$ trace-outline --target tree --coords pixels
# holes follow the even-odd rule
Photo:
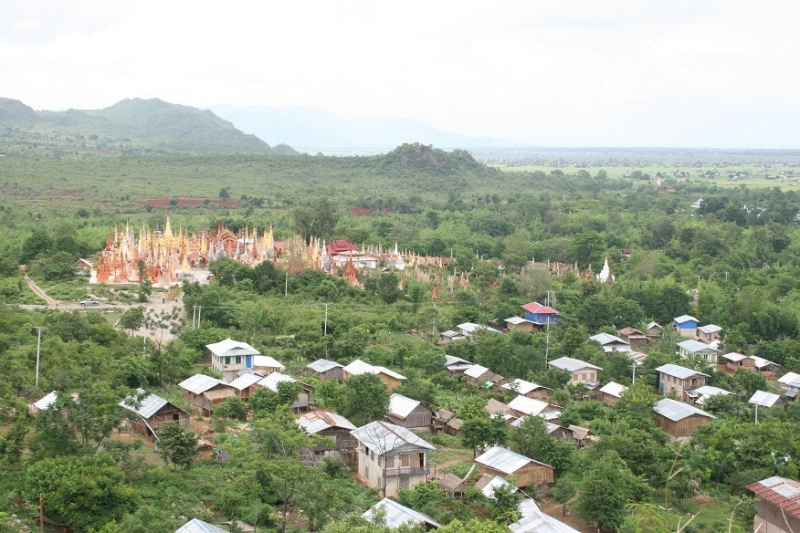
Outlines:
[[[342,415],[352,421],[356,426],[361,426],[371,421],[383,419],[388,411],[389,395],[385,386],[377,375],[366,373],[348,377],[344,382],[344,390],[341,409]]]
[[[237,396],[232,396],[219,404],[214,408],[213,417],[218,418],[233,420],[245,421],[247,417],[247,408],[240,398]]]
[[[513,450],[523,455],[552,466],[555,470],[555,475],[559,476],[568,470],[575,460],[575,446],[573,442],[558,439],[549,435],[547,431],[547,422],[540,416],[529,416],[524,418],[519,426],[511,430],[509,436],[509,442]]]
[[[144,324],[144,308],[140,306],[132,307],[125,311],[119,319],[118,326],[131,332],[131,336],[133,336],[133,332],[141,328]]]
[[[595,524],[600,528],[619,528],[625,517],[625,507],[628,502],[643,501],[651,491],[644,481],[633,474],[616,452],[612,450],[593,453],[591,449],[588,465],[580,485],[580,493],[573,507],[574,512],[589,522]]]
[[[577,488],[571,477],[565,476],[558,479],[550,491],[550,495],[556,503],[559,503],[563,505],[562,510],[562,516],[566,516],[566,509],[567,505],[575,496],[577,492]]]
[[[501,417],[485,418],[482,417],[478,418],[472,418],[465,420],[460,432],[463,446],[473,449],[474,457],[478,448],[482,449],[488,445],[501,445],[505,443],[507,437],[505,420]]]
[[[281,406],[285,406],[289,407],[297,401],[302,388],[302,384],[298,382],[283,381],[277,384],[277,393],[265,387],[258,388],[250,398],[248,403],[256,418],[260,418],[271,415]]]
[[[171,421],[161,426],[158,435],[158,452],[166,464],[172,464],[176,472],[179,466],[185,469],[189,469],[195,458],[199,453],[197,433],[187,427],[182,426],[176,421]]]
[[[219,198],[223,200],[227,200],[230,198],[230,194],[227,188],[224,187],[220,189],[219,194]]]

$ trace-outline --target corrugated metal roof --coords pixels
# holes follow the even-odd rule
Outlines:
[[[611,381],[598,390],[604,394],[608,394],[615,397],[620,398],[623,394],[628,388],[628,387],[618,383]]]
[[[567,357],[563,357],[550,361],[549,365],[554,367],[572,372],[587,368],[591,369],[602,370],[602,368],[583,361]]]
[[[704,405],[708,398],[717,395],[728,395],[732,394],[730,391],[709,385],[706,385],[695,389],[691,392],[697,395],[698,399],[695,401],[699,405]]]
[[[757,405],[765,407],[772,407],[780,400],[780,396],[776,394],[765,391],[757,390],[753,395],[747,402],[752,405]]]
[[[517,492],[518,488],[499,476],[494,476],[481,490],[484,495],[488,498],[495,498],[494,494],[495,488],[504,487],[508,487],[512,488],[512,492]]]
[[[793,480],[776,476],[774,476],[749,485],[747,488],[753,492],[759,497],[781,508],[787,513],[796,517],[800,517],[800,482]]]
[[[471,362],[465,359],[455,356],[449,355],[445,355],[445,366],[448,367],[457,364],[472,364]]]
[[[253,373],[245,373],[233,381],[229,383],[230,386],[235,388],[240,391],[245,389],[245,388],[249,387],[263,379],[263,376]]]
[[[358,359],[356,359],[348,365],[343,368],[345,372],[350,375],[357,375],[366,373],[377,374],[382,373],[399,380],[405,380],[406,377],[396,372],[390,370],[382,366],[374,366]]]
[[[500,446],[494,446],[475,459],[476,463],[506,474],[512,474],[521,468],[532,462],[545,466],[549,466],[529,458]]]
[[[284,365],[272,357],[270,356],[257,355],[253,357],[253,366],[256,368],[274,368],[285,369]]]
[[[389,399],[388,414],[403,419],[413,412],[422,403],[420,402],[393,392]]]
[[[58,391],[52,391],[42,398],[33,404],[36,409],[41,411],[47,409],[56,402],[58,395]]]
[[[208,523],[197,518],[193,518],[176,530],[175,533],[228,533],[227,531],[217,526]]]
[[[501,333],[499,330],[483,325],[468,322],[460,324],[456,327],[471,334],[477,331],[483,330],[495,333]]]
[[[655,412],[675,422],[679,421],[694,415],[699,415],[714,419],[716,417],[697,408],[684,403],[667,398],[663,398],[656,403],[654,407]]]
[[[538,384],[520,379],[514,379],[513,381],[502,385],[502,388],[517,392],[519,394],[525,395],[535,390],[543,388],[550,390],[553,390]]]
[[[725,354],[721,356],[727,360],[734,362],[738,362],[749,357],[740,353],[732,352],[727,354]]]
[[[319,359],[307,365],[306,367],[316,372],[321,373],[326,372],[335,368],[344,368],[344,366],[337,362],[324,359]]]
[[[464,372],[465,375],[476,379],[478,378],[489,370],[488,368],[476,364],[471,367]]]
[[[225,340],[205,346],[217,357],[229,356],[259,355],[260,352],[247,343],[233,340],[229,338]]]
[[[613,343],[619,344],[628,345],[629,343],[618,337],[605,333],[600,333],[589,337],[590,340],[598,343],[602,346]]]
[[[519,395],[510,402],[509,402],[508,406],[518,412],[528,415],[538,415],[544,411],[549,405],[549,403]]]
[[[780,383],[795,387],[800,387],[800,374],[792,372],[788,372],[778,379]]]
[[[697,328],[698,330],[699,331],[706,334],[710,334],[718,332],[722,330],[723,329],[719,326],[712,324],[711,324]]]
[[[684,323],[690,321],[698,322],[699,321],[695,318],[691,316],[687,315],[682,315],[682,316],[674,318],[674,322],[678,323],[679,324]]]
[[[315,434],[330,428],[341,428],[351,430],[357,429],[350,421],[340,414],[326,411],[316,410],[307,413],[296,419],[296,423],[303,428],[310,434]]]
[[[398,529],[404,524],[412,525],[418,523],[427,524],[435,528],[440,527],[440,524],[428,516],[400,504],[388,498],[385,498],[361,515],[363,518],[372,523],[379,510],[382,512],[385,525],[390,529]]]
[[[778,364],[757,356],[749,356],[754,362],[755,367],[760,369],[765,367],[774,365],[775,366],[779,366]]]
[[[544,513],[541,510],[537,509],[531,511],[528,516],[524,516],[519,521],[508,526],[512,533],[580,533],[579,531]]]
[[[148,419],[158,412],[162,408],[170,402],[154,394],[150,394],[137,401],[137,397],[133,396],[128,396],[118,404],[124,408],[135,413],[143,418]],[[141,396],[145,391],[140,388],[137,392],[137,396]]]
[[[525,310],[533,314],[550,314],[557,315],[560,313],[554,309],[550,307],[545,306],[536,302],[532,302],[527,304],[520,306]]]
[[[651,322],[649,323],[648,323],[645,329],[648,330],[652,329],[652,328],[656,327],[660,329],[662,328],[662,326],[656,322]]]
[[[661,366],[655,369],[657,371],[680,379],[684,379],[698,375],[707,377],[711,377],[709,375],[698,371],[670,363]]]
[[[527,498],[522,500],[518,504],[518,509],[522,518],[529,516],[540,510],[535,501],[531,498]]]
[[[515,316],[503,320],[506,322],[514,325],[518,325],[524,323],[534,323],[524,318],[523,318]]]
[[[409,430],[405,428],[386,422],[380,421],[376,421],[351,431],[351,434],[369,449],[380,455],[384,454],[405,446],[409,446],[430,450],[434,450],[436,448]]]
[[[699,352],[705,350],[713,350],[714,348],[705,343],[699,341],[693,340],[686,340],[677,343],[678,346],[687,351],[693,353]]]
[[[202,374],[197,374],[179,383],[180,387],[195,394],[201,394],[221,383],[221,381],[213,377]]]
[[[297,380],[290,376],[277,372],[273,372],[273,373],[257,382],[259,385],[265,387],[274,392],[278,393],[278,383],[283,382],[297,382]]]

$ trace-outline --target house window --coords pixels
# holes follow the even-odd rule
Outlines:
[[[241,364],[241,356],[235,356],[235,364]]]

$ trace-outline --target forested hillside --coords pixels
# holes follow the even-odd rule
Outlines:
[[[270,154],[274,152],[271,147],[253,135],[247,135],[236,129],[231,123],[219,118],[210,111],[169,103],[156,99],[127,99],[101,110],[36,111],[17,100],[0,98],[0,150],[7,155],[16,153],[49,157],[79,156],[83,157],[125,154],[158,153]]]
[[[320,358],[346,365],[358,359],[406,378],[392,391],[463,421],[459,434],[415,430],[431,447],[426,481],[398,492],[399,503],[430,516],[447,532],[498,532],[520,519],[519,495],[501,488],[488,498],[475,484],[473,457],[498,444],[553,468],[547,489],[525,488],[544,512],[580,531],[663,532],[752,531],[757,501],[747,485],[772,476],[797,479],[800,468],[800,410],[777,378],[800,369],[800,196],[791,182],[765,176],[787,172],[791,165],[778,157],[755,186],[721,182],[715,174],[741,174],[742,166],[721,167],[716,160],[685,167],[633,168],[623,173],[597,167],[505,171],[479,163],[467,152],[404,144],[386,155],[369,157],[132,155],[99,159],[27,157],[22,151],[0,158],[0,385],[0,530],[16,531],[37,526],[39,494],[47,520],[81,532],[171,532],[194,516],[215,524],[239,520],[265,531],[385,532],[388,526],[365,523],[359,516],[379,500],[379,487],[366,488],[355,467],[328,458],[312,465],[305,450],[330,445],[299,430],[291,407],[306,384],[314,407],[338,412],[356,425],[385,418],[390,393],[374,374],[353,375],[342,382],[325,381],[305,366]],[[186,282],[165,292],[144,285],[90,285],[75,261],[84,256],[93,265],[115,227],[165,228],[167,216],[176,235],[223,226],[233,231],[273,226],[276,240],[288,241],[295,235],[348,240],[363,248],[407,250],[406,258],[438,257],[428,265],[397,270],[387,263],[359,273],[357,286],[320,270],[286,271],[278,260],[250,266],[225,257],[211,261],[207,286]],[[207,417],[192,411],[187,425],[159,429],[160,446],[123,423],[137,418],[118,405],[125,397],[154,394],[189,412],[191,404],[178,384],[196,373],[218,377],[206,346],[229,338],[244,342],[286,366],[281,372],[299,382],[221,401]],[[691,434],[675,438],[654,420],[653,404],[661,399],[689,400],[660,387],[661,367],[671,364],[703,375],[707,386],[723,391],[694,406],[711,416]],[[500,378],[538,383],[555,423],[495,409],[516,401],[517,389],[474,382],[445,368],[445,354],[488,368]],[[720,327],[717,365],[706,356],[680,356],[674,319],[684,315]],[[663,329],[636,347],[639,359],[589,340],[598,333],[621,336],[624,328],[646,331],[654,320]],[[522,304],[547,302],[561,317],[547,327],[506,331],[508,317],[524,317]],[[548,364],[565,356],[599,367],[596,387],[571,382],[570,374]],[[760,357],[778,369],[761,373],[727,367],[722,354]],[[440,334],[468,322],[490,327],[468,338],[442,346]],[[3,112],[19,122],[49,119],[7,102]],[[747,401],[759,390],[780,395],[780,405],[756,408]],[[204,202],[180,208],[178,198],[236,200],[238,208]],[[33,415],[27,405],[57,391],[54,406]],[[612,381],[627,389],[612,403],[598,389]],[[447,473],[466,483],[461,493],[442,489]],[[607,260],[612,278],[596,278]],[[579,442],[568,435],[592,432]],[[146,118],[131,127],[148,128]]]

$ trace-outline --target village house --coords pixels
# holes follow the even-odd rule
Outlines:
[[[687,437],[692,435],[699,426],[711,423],[716,417],[697,408],[688,404],[667,398],[663,398],[656,403],[654,407],[655,416],[654,417],[655,422],[660,428],[673,437]]]
[[[465,336],[458,332],[453,330],[446,330],[440,334],[439,340],[439,344],[443,346],[466,338]]]
[[[403,525],[414,527],[421,525],[427,531],[440,527],[440,524],[428,516],[424,514],[404,506],[388,498],[384,498],[379,502],[362,514],[362,518],[371,523],[375,523],[378,515],[382,517],[382,524],[391,530],[399,529]]]
[[[228,533],[226,530],[197,518],[192,518],[176,530],[175,533]]]
[[[779,365],[773,362],[757,356],[752,356],[748,357],[753,361],[753,367],[756,372],[770,378],[774,377],[778,369]]]
[[[718,351],[711,346],[702,342],[690,339],[676,343],[678,344],[680,357],[688,357],[693,356],[702,358],[710,364],[717,364]]]
[[[794,401],[800,389],[800,374],[792,372],[788,372],[777,380],[785,391],[784,395],[791,401]]]
[[[445,366],[448,376],[457,377],[463,376],[465,371],[474,365],[473,363],[462,358],[450,355],[445,355]]]
[[[475,462],[478,466],[482,474],[496,475],[505,478],[514,476],[513,482],[516,487],[523,488],[531,486],[539,487],[553,483],[554,479],[554,467],[539,462],[500,446],[494,446],[475,459]]]
[[[646,334],[632,327],[627,327],[619,331],[620,337],[629,344],[631,348],[638,348],[644,346],[648,343],[648,338]]]
[[[475,483],[474,487],[480,490],[487,499],[496,499],[495,494],[495,488],[507,488],[511,490],[511,492],[517,492],[519,489],[500,476],[486,473],[483,473]]]
[[[726,367],[734,372],[740,368],[743,368],[751,371],[755,371],[754,364],[754,360],[747,356],[736,352],[732,352],[722,355],[722,358],[725,362]]]
[[[134,420],[126,419],[126,425],[136,431],[148,436],[157,437],[158,431],[163,424],[174,421],[183,426],[188,426],[190,421],[189,413],[160,397],[154,394],[144,395],[144,390],[138,389],[136,396],[128,396],[118,404],[136,416]]]
[[[486,332],[495,333],[503,333],[495,328],[469,322],[458,324],[457,328],[460,332],[462,336],[466,337],[470,337],[479,332],[482,333]]]
[[[663,394],[667,394],[674,390],[677,392],[678,397],[683,398],[685,391],[695,389],[704,386],[709,375],[701,372],[670,363],[661,366],[655,369],[659,374],[659,392]]]
[[[515,330],[520,331],[531,333],[536,330],[536,324],[533,322],[523,318],[516,316],[505,319],[506,325],[506,329],[509,331]]]
[[[525,319],[535,324],[540,327],[546,327],[548,323],[554,325],[559,322],[560,318],[559,312],[552,308],[538,303],[539,302],[532,302],[522,306],[522,308],[525,312]]]
[[[674,319],[676,333],[684,338],[695,339],[697,335],[698,320],[691,316],[687,315],[683,315]]]
[[[652,342],[657,340],[661,337],[663,330],[662,326],[655,321],[648,323],[645,329],[645,335],[647,336],[648,342]]]
[[[315,377],[321,381],[334,381],[341,382],[345,380],[344,371],[344,365],[336,362],[323,359],[319,359],[305,366],[315,374]]]
[[[603,349],[606,355],[610,355],[614,352],[630,352],[631,348],[627,341],[615,336],[605,333],[600,333],[590,337],[589,340],[598,343]]]
[[[598,373],[602,368],[583,361],[567,357],[561,357],[550,362],[549,366],[570,372],[571,376],[570,385],[576,385],[581,384],[590,389],[596,387],[599,382],[598,377]]]
[[[432,422],[432,430],[434,433],[442,431],[448,434],[456,436],[459,435],[461,427],[463,426],[463,421],[454,415],[456,414],[445,409],[441,409],[435,413]]]
[[[599,396],[602,401],[610,405],[614,405],[621,399],[623,394],[629,388],[613,381],[608,383],[599,389]]]
[[[416,400],[394,393],[390,396],[387,417],[390,422],[399,426],[409,428],[426,428],[432,425],[432,410]]]
[[[259,386],[264,387],[277,394],[279,392],[278,383],[285,382],[298,383],[298,381],[292,377],[278,372],[274,372],[257,382]],[[297,399],[290,407],[295,411],[306,412],[310,406],[310,400],[311,386],[305,383],[300,382],[301,386]]]
[[[758,533],[791,533],[800,531],[800,482],[782,477],[774,476],[751,484],[747,488],[755,494],[758,499],[753,527]]]
[[[712,324],[711,324],[697,328],[698,336],[699,340],[707,344],[710,344],[720,339],[720,334],[722,327]]]
[[[49,409],[56,401],[59,393],[56,391],[52,391],[37,401],[29,405],[29,410],[33,415],[37,415],[41,411]]]
[[[336,413],[322,410],[315,410],[302,415],[295,420],[298,426],[302,428],[310,435],[316,435],[332,439],[334,445],[330,447],[320,444],[313,449],[306,451],[300,455],[312,455],[307,459],[315,464],[324,457],[332,457],[341,461],[348,466],[353,466],[357,463],[356,442],[350,432],[357,428],[345,417]]]
[[[783,399],[777,394],[761,390],[757,390],[748,401],[750,405],[768,408],[779,406],[783,406],[785,403]]]
[[[475,364],[464,372],[467,383],[476,388],[480,388],[500,392],[503,385],[508,382],[506,378],[497,374],[485,367]]]
[[[211,353],[211,366],[213,370],[223,375],[226,380],[233,381],[237,376],[237,371],[247,368],[253,368],[253,357],[260,354],[260,352],[245,342],[239,342],[228,338],[219,342],[207,345],[206,346]]]
[[[502,388],[509,391],[515,392],[520,395],[535,399],[545,400],[549,400],[549,393],[552,389],[527,381],[518,378],[501,386]]]
[[[580,533],[579,531],[553,517],[550,516],[541,511],[533,499],[527,498],[519,503],[518,507],[520,515],[520,519],[516,522],[509,524],[508,528],[513,533]]]
[[[285,366],[271,356],[257,355],[253,357],[253,369],[257,371],[260,374],[266,376],[274,372],[281,372],[285,370]]]
[[[541,416],[548,420],[558,419],[560,412],[556,407],[551,405],[547,402],[519,395],[507,404],[511,414],[517,417],[532,416]]]
[[[384,421],[376,421],[350,432],[358,442],[358,474],[367,486],[383,490],[385,496],[395,496],[400,488],[413,488],[416,484],[426,481],[429,473],[427,454],[436,448],[405,428]]]
[[[178,384],[184,391],[184,399],[203,416],[211,416],[216,405],[231,397],[236,395],[236,390],[229,385],[215,378],[202,374],[196,374]]]
[[[489,398],[489,399],[484,407],[490,417],[503,417],[508,423],[518,417],[514,414],[510,406],[493,398]]]
[[[684,395],[685,395],[686,402],[692,405],[703,407],[708,399],[717,395],[729,395],[733,394],[732,392],[716,387],[709,385],[705,385],[694,389],[685,391]]]
[[[236,390],[236,395],[243,401],[248,401],[250,397],[258,387],[258,382],[262,380],[265,376],[254,372],[246,372],[228,384]]]
[[[345,379],[350,376],[368,373],[377,375],[389,391],[401,386],[406,377],[396,372],[390,370],[382,366],[374,366],[360,360],[356,359],[348,365],[344,367],[344,371]]]

